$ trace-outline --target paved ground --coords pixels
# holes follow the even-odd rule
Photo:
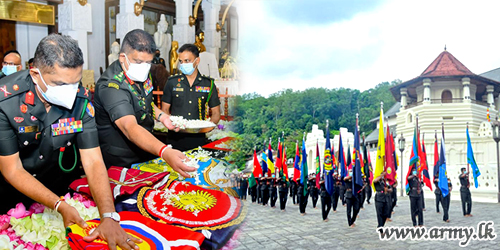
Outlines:
[[[365,209],[360,211],[355,228],[347,227],[346,208],[339,206],[337,213],[330,213],[328,222],[322,222],[320,199],[316,209],[313,209],[310,198],[305,216],[299,215],[298,206],[293,205],[291,199],[288,199],[287,209],[284,213],[279,210],[279,199],[276,210],[246,201],[246,205],[249,206],[247,218],[239,238],[236,250],[250,249],[254,250],[267,249],[381,249],[433,249],[437,250],[450,249],[460,249],[458,241],[437,240],[439,241],[414,241],[409,240],[403,241],[381,241],[376,231],[377,221],[374,203],[367,205],[365,202]],[[435,201],[427,198],[425,202],[427,210],[424,214],[424,224],[427,228],[434,227],[450,227],[467,226],[477,228],[479,221],[493,221],[495,234],[499,234],[496,239],[486,241],[472,240],[466,248],[471,249],[500,249],[500,204],[494,203],[479,203],[473,202],[472,211],[473,217],[463,217],[460,201],[451,201],[450,210],[450,223],[442,222],[442,214],[437,214],[435,210]],[[398,204],[392,217],[393,221],[386,223],[386,226],[412,226],[410,215],[409,201],[408,197],[398,197]]]

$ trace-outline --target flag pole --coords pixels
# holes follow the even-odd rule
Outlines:
[[[467,172],[468,174],[470,170],[469,167],[469,163],[467,159],[466,163],[467,161]],[[467,133],[469,128],[469,122],[466,123],[467,129]],[[468,134],[468,136],[470,136],[469,133]]]

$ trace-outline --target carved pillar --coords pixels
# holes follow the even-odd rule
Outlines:
[[[401,109],[405,109],[407,105],[407,88],[401,88],[400,91],[401,97],[400,101],[401,105]]]
[[[138,16],[134,14],[134,6],[136,2],[141,2],[138,0],[120,0],[120,12],[116,16],[116,36],[120,41],[121,46],[123,39],[128,32],[135,29],[140,29],[144,30],[144,15],[142,14]]]
[[[423,100],[423,104],[430,104],[431,102],[431,93],[430,91],[431,81],[432,83],[431,79],[427,78],[423,80],[424,92]]]
[[[206,47],[207,51],[215,55],[218,63],[219,57],[219,49],[221,45],[221,37],[220,32],[216,32],[216,24],[219,20],[219,14],[221,6],[220,5],[220,0],[213,0],[211,1],[203,1],[201,5],[202,5],[202,9],[204,14],[204,29],[205,39],[204,44]]]
[[[79,46],[82,51],[83,55],[84,61],[83,69],[88,69],[88,56],[87,33],[92,31],[92,17],[91,6],[88,2],[85,6],[80,5],[77,0],[68,0],[61,4],[58,5],[58,20],[59,30],[63,35],[67,35],[78,41]]]
[[[470,91],[470,78],[464,77],[466,78],[462,78],[463,90],[463,99],[464,103],[469,103],[471,102]]]
[[[178,42],[179,48],[183,45],[187,43],[195,43],[195,27],[189,25],[189,16],[192,15],[193,7],[193,0],[174,0],[176,7],[176,23],[173,27],[173,40]]]
[[[487,102],[490,106],[490,108],[495,108],[494,102],[494,98],[493,94],[494,90],[494,86],[492,85],[488,85],[486,86],[487,94]]]

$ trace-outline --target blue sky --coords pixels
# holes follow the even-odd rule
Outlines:
[[[445,44],[451,53],[474,73],[478,74],[500,67],[500,46],[498,46],[500,17],[496,12],[500,7],[500,1],[422,0],[410,0],[406,1],[390,0],[381,1],[369,0],[238,0],[234,3],[238,9],[240,26],[239,39],[239,58],[242,75],[239,94],[255,92],[265,96],[287,88],[301,90],[311,87],[322,87],[331,88],[346,87],[364,90],[371,88],[380,82],[398,79],[405,81],[418,76],[443,51]]]

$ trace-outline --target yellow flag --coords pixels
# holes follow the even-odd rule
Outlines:
[[[378,177],[383,172],[385,164],[385,140],[384,136],[383,115],[383,111],[381,108],[380,113],[379,130],[379,134],[377,148],[377,154],[376,165],[373,176],[374,179]],[[373,182],[372,185],[373,187]]]

